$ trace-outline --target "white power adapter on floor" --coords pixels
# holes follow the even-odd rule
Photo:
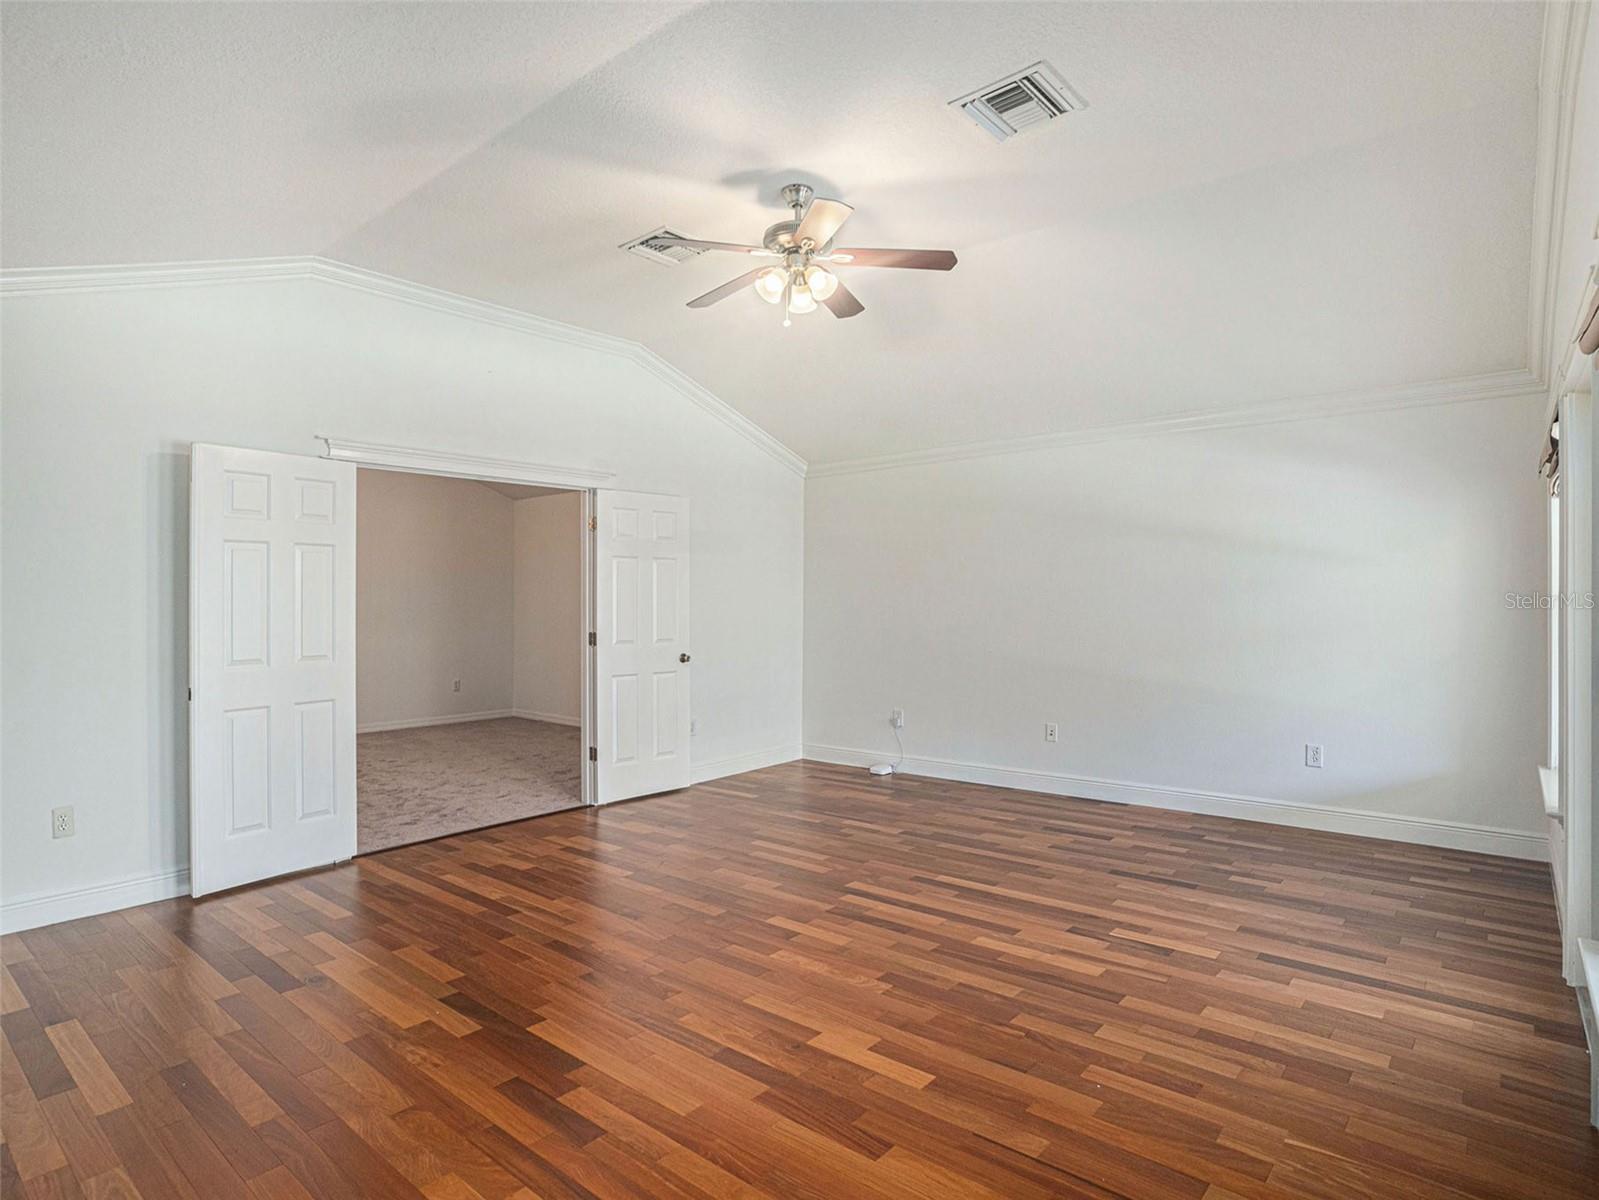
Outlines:
[[[880,777],[893,775],[903,761],[904,756],[903,745],[899,731],[904,727],[904,710],[896,708],[892,710],[890,721],[899,749],[899,755],[894,763],[875,763],[868,768],[869,774]]]

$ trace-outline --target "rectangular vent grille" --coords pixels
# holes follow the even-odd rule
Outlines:
[[[997,140],[1001,141],[1086,107],[1086,103],[1047,62],[1040,61],[1012,75],[951,102]]]
[[[651,261],[667,265],[673,265],[701,255],[706,251],[687,247],[660,244],[658,238],[676,238],[685,236],[663,227],[624,244],[620,248]]]

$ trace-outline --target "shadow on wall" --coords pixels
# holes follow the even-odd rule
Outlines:
[[[149,573],[146,585],[148,611],[146,651],[155,667],[150,673],[152,688],[147,707],[147,789],[152,797],[172,796],[172,804],[150,804],[151,841],[171,863],[186,867],[189,856],[189,733],[188,710],[189,646],[189,519],[190,457],[185,443],[177,448],[151,455],[147,466],[146,521],[152,541],[145,559]]]

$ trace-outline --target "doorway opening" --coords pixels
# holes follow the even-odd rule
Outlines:
[[[581,804],[604,804],[690,785],[689,508],[686,497],[611,489],[609,473],[330,439],[324,457],[196,443],[190,449],[190,887],[195,897],[382,849]],[[443,488],[468,489],[478,516],[499,504],[499,519],[449,519],[415,499],[383,531],[357,521],[380,512],[372,487],[394,493],[416,477],[436,500]],[[556,547],[556,559],[528,558],[521,651],[526,664],[554,646],[576,657],[579,704],[571,726],[569,658],[518,678],[516,516],[521,504],[524,541]],[[360,729],[371,735],[422,730],[412,748],[368,745],[367,782],[357,787]],[[500,642],[478,640],[483,592],[496,594]],[[577,543],[577,617],[572,617],[569,594],[553,609],[547,592],[569,588],[573,539]],[[495,574],[482,566],[494,539],[512,547]],[[578,791],[571,792],[569,746],[578,750]],[[357,470],[371,468],[366,495],[357,503]],[[363,581],[367,616],[356,620]]]
[[[369,468],[357,470],[356,632],[357,636],[357,852],[363,854],[578,807],[584,803],[583,672],[585,668],[583,558],[586,495],[580,490]]]

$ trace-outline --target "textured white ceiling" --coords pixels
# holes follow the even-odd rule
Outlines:
[[[314,253],[644,342],[814,462],[1513,368],[1524,365],[1541,6],[1526,4],[737,4],[97,5],[8,3],[1,8],[5,265],[74,265]],[[775,192],[793,178],[857,206],[844,243],[955,248],[962,261],[952,274],[855,270],[847,275],[868,312],[844,323],[820,311],[785,329],[752,293],[699,312],[682,303],[748,267],[747,260],[714,254],[668,269],[619,252],[617,244],[665,223],[694,236],[750,241],[780,216]],[[1089,100],[1089,110],[999,146],[946,106],[947,99],[1045,57]]]

